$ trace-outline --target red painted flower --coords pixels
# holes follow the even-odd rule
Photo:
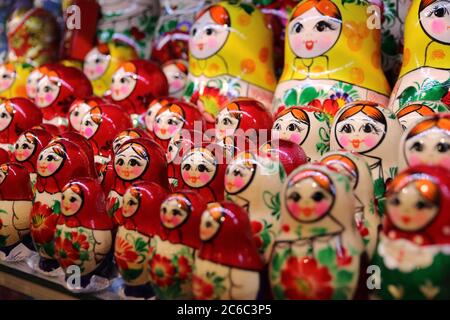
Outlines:
[[[260,233],[263,228],[263,224],[261,222],[254,220],[252,222],[251,220],[251,225],[252,233],[255,234]]]
[[[139,41],[145,38],[145,33],[141,31],[136,27],[132,27],[130,31],[131,35],[137,40]]]
[[[116,197],[112,197],[108,199],[108,202],[106,207],[108,215],[111,217],[114,217],[115,213],[118,210],[114,207],[118,206],[118,199]],[[117,206],[116,204],[117,202]]]
[[[49,242],[53,240],[57,225],[58,215],[54,214],[50,207],[46,205],[39,202],[36,202],[33,207],[31,214],[31,234],[35,242],[39,244],[44,244]]]
[[[362,237],[364,237],[368,236],[369,232],[369,230],[365,227],[364,223],[360,222],[358,223],[357,224],[357,228]]]
[[[193,288],[193,292],[196,299],[201,300],[205,300],[212,299],[214,292],[214,288],[212,284],[197,276],[193,276],[193,280],[192,284]]]
[[[178,259],[178,276],[181,281],[188,279],[191,275],[192,271],[192,268],[188,260],[185,256],[180,256]]]
[[[337,252],[336,256],[337,264],[337,265],[342,267],[351,264],[352,260],[352,257],[350,256],[345,248],[341,248],[341,250]]]
[[[69,239],[60,237],[55,238],[55,249],[56,255],[61,266],[65,269],[72,265],[76,265],[78,260],[79,260],[80,255],[78,250],[76,250]]]
[[[124,239],[120,237],[117,237],[116,242],[114,256],[115,254],[115,260],[117,265],[120,270],[125,270],[129,269],[128,266],[129,263],[134,263],[138,259],[138,255],[134,249],[134,247],[129,242]]]
[[[191,102],[195,104],[198,108],[200,112],[204,115],[206,121],[210,122],[214,122],[215,118],[220,111],[229,100],[226,96],[220,94],[220,89],[212,87],[205,87],[203,92],[201,95],[198,90],[193,94],[191,98]]]
[[[441,98],[442,103],[443,103],[449,107],[450,107],[450,89],[445,96]]]
[[[282,231],[286,233],[290,231],[290,226],[286,224],[283,224],[281,227]]]
[[[172,264],[170,260],[165,257],[158,255],[160,254],[155,254],[153,258],[150,263],[150,277],[155,284],[161,287],[170,286],[173,282],[173,277],[175,274],[175,268]]]
[[[331,299],[333,291],[331,285],[331,276],[326,267],[319,267],[316,260],[311,258],[302,258],[290,257],[287,261],[287,265],[281,272],[281,282],[284,288],[284,293],[287,298],[294,300],[309,300],[318,299],[320,300]]]
[[[339,104],[337,100],[333,99],[326,99],[322,102],[321,103],[319,99],[313,99],[309,104],[309,106],[312,106],[320,109],[324,112],[332,117],[336,114],[339,109]]]

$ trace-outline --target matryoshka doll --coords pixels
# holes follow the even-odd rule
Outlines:
[[[51,13],[41,8],[34,8],[30,9],[20,8],[13,12],[7,22],[6,27],[9,48],[8,53],[8,60],[13,61],[20,60],[38,66],[45,63],[54,62],[58,56],[59,48],[59,27],[55,18]]]
[[[51,272],[57,268],[58,264],[55,258],[54,237],[57,221],[61,213],[62,199],[62,189],[69,181],[75,178],[85,177],[89,177],[89,158],[78,145],[64,139],[55,139],[45,148],[40,152],[37,162],[37,175],[36,190],[31,217],[31,235],[35,246],[40,256],[39,264],[34,266],[37,271]]]
[[[33,192],[35,191],[35,187],[37,176],[37,169],[36,165],[39,155],[43,148],[45,148],[51,140],[53,138],[51,134],[44,130],[40,129],[33,129],[28,130],[24,131],[18,138],[14,146],[14,160],[18,163],[22,165],[28,170],[30,177],[31,184]]]
[[[371,172],[363,156],[347,151],[331,151],[326,154],[320,159],[320,163],[326,165],[342,174],[346,174],[350,181],[355,199],[355,211],[354,216],[357,227],[363,239],[369,259],[371,259],[375,250],[378,240],[378,234],[381,227],[381,218],[376,208],[375,197]]]
[[[285,55],[285,66],[277,87],[275,93],[273,106],[276,111],[280,105],[288,106],[305,105],[318,102],[327,113],[331,116],[346,103],[357,100],[366,100],[383,105],[387,105],[389,99],[390,87],[381,67],[381,59],[380,46],[381,36],[379,28],[372,28],[368,22],[368,7],[371,3],[344,3],[334,0],[302,0],[293,10],[286,28]]]
[[[401,125],[393,113],[388,109],[374,103],[366,101],[360,101],[348,105],[338,111],[334,119],[331,131],[331,140],[330,144],[331,150],[344,150],[356,152],[362,155],[369,166],[372,174],[375,195],[378,200],[379,213],[382,215],[384,211],[384,198],[385,184],[389,181],[397,174],[398,168],[398,152],[393,152],[392,148],[400,139],[402,132]]]
[[[194,105],[189,103],[179,101],[175,101],[164,106],[157,112],[153,128],[153,135],[156,141],[166,150],[171,138],[182,130],[192,130],[194,129],[201,130],[205,127],[202,115]]]
[[[67,114],[68,126],[69,130],[80,132],[80,129],[83,118],[91,109],[97,106],[106,102],[105,100],[99,97],[92,96],[92,97],[81,98],[74,100],[70,106]]]
[[[183,60],[179,59],[177,60],[171,60],[166,62],[162,66],[163,71],[168,81],[169,87],[169,96],[177,98],[181,98],[183,95],[185,87],[188,81],[188,63]]]
[[[248,212],[254,237],[255,242],[264,263],[268,263],[277,232],[278,233],[280,213],[280,192],[286,175],[283,167],[281,163],[274,159],[264,157],[248,152],[241,152],[230,162],[226,170],[224,184],[225,182],[225,198],[239,205]]]
[[[0,102],[0,147],[11,153],[14,151],[14,145],[17,139],[22,132],[33,127],[33,126],[38,125],[42,122],[42,113],[31,101],[25,98],[13,98],[9,99],[6,99]]]
[[[195,260],[193,278],[193,292],[196,299],[209,300],[256,300],[260,295],[261,280],[260,275],[263,268],[263,264],[253,237],[248,213],[241,207],[234,203],[227,201],[210,203],[201,216],[200,229],[200,237],[202,244]]]
[[[98,164],[105,164],[110,161],[113,150],[113,141],[119,132],[123,131],[131,126],[131,120],[127,112],[117,105],[111,104],[102,104],[90,109],[82,119],[80,127],[80,134],[89,140],[94,150],[95,158],[95,162]]]
[[[116,236],[114,253],[115,257],[115,261],[122,278],[125,282],[124,289],[124,295],[128,297],[141,298],[149,298],[154,296],[149,277],[149,261],[154,252],[152,244],[156,236],[161,233],[161,226],[159,209],[164,200],[168,195],[167,190],[156,183],[140,181],[131,184],[124,194],[124,205],[118,216],[119,225]]]
[[[107,199],[107,206],[109,217],[114,217],[119,214],[123,204],[123,196],[126,190],[132,183],[140,181],[154,182],[169,190],[169,184],[167,174],[167,167],[164,150],[155,142],[148,138],[138,138],[136,139],[131,139],[125,142],[114,155],[112,161],[113,167],[111,187]]]
[[[28,171],[22,165],[15,163],[5,163],[0,165],[0,255],[0,260],[2,260],[2,254],[8,256],[10,251],[29,233],[30,225],[30,215],[32,207],[32,203],[33,195]]]
[[[398,154],[399,158],[399,170],[403,170],[410,166],[425,165],[432,165],[445,167],[450,170],[450,113],[445,113],[441,114],[436,114],[426,117],[416,122],[408,129],[404,132],[400,142],[400,149]]]
[[[285,140],[281,140],[273,139],[261,146],[259,150],[260,155],[271,158],[276,161],[280,161],[285,171],[286,175],[289,175],[290,173],[301,165],[306,164],[308,160],[306,155],[302,148],[297,144],[291,141]]]
[[[168,82],[161,68],[153,62],[138,59],[123,63],[113,75],[110,89],[111,91],[111,100],[124,108],[130,115],[133,121],[133,126],[138,126],[143,120],[139,118],[147,111],[148,104],[155,98],[163,97],[168,95]]]
[[[54,243],[55,251],[55,256],[59,264],[66,273],[66,278],[71,275],[70,268],[67,274],[69,266],[78,266],[80,269],[80,288],[75,287],[67,282],[68,288],[72,290],[78,290],[95,285],[92,277],[104,260],[110,251],[112,246],[112,222],[106,211],[106,199],[100,184],[96,179],[90,178],[76,178],[65,185],[62,191],[61,213],[57,223]],[[101,285],[97,290],[105,289]]]
[[[125,61],[136,59],[137,55],[134,48],[122,42],[116,41],[105,43],[101,43],[99,44],[88,52],[84,59],[83,71],[92,83],[94,94],[98,96],[103,96],[109,90],[113,75],[122,63],[127,62]]]
[[[0,97],[7,98],[22,97],[27,98],[26,85],[27,79],[29,75],[33,69],[33,66],[27,63],[17,62],[8,62],[0,65]]]
[[[209,144],[203,143],[201,147],[195,146],[189,151],[184,156],[181,163],[181,179],[184,187],[197,191],[201,194],[207,203],[221,201],[224,199],[224,179],[226,168],[226,155],[222,147],[213,143]]]
[[[216,117],[215,124],[215,138],[217,143],[231,147],[233,143],[233,136],[246,136],[251,137],[256,134],[257,141],[260,145],[270,139],[271,130],[273,122],[272,115],[264,107],[260,102],[250,98],[237,98],[226,104]]]
[[[68,124],[67,117],[67,113],[72,102],[78,98],[85,98],[92,95],[92,87],[87,77],[79,70],[73,67],[68,67],[61,65],[53,65],[40,68],[42,76],[39,81],[35,98],[35,103],[42,110],[44,118],[44,123],[48,123],[53,124],[63,129],[67,128]]]
[[[449,107],[441,102],[437,101],[419,101],[415,102],[412,102],[401,109],[395,113],[403,129],[405,130],[412,126],[414,123],[424,117],[433,115],[436,113],[446,112],[450,111]]]
[[[204,114],[208,122],[212,122],[225,103],[234,98],[241,97],[247,97],[259,100],[267,110],[271,110],[273,94],[276,84],[273,62],[273,42],[272,31],[263,13],[258,9],[249,4],[238,1],[222,1],[216,4],[211,5],[199,12],[190,30],[189,49],[189,82],[185,93],[186,97],[191,97]]]
[[[160,222],[162,226],[162,234],[154,239],[152,243],[153,255],[149,263],[149,268],[150,280],[155,291],[156,296],[160,299],[193,299],[192,284],[192,273],[194,265],[195,253],[199,250],[201,245],[200,234],[200,221],[202,213],[206,210],[206,203],[202,197],[194,191],[190,190],[181,190],[176,193],[170,194],[161,205],[160,216]]]
[[[410,102],[424,100],[441,101],[449,105],[450,71],[450,32],[450,3],[445,0],[413,0],[405,24],[405,39],[403,55],[403,62],[399,77],[392,93],[389,107],[392,111],[396,112]]]
[[[39,81],[42,77],[42,73],[40,72],[40,68],[36,68],[30,72],[27,78],[25,87],[26,89],[26,95],[30,100],[34,101],[35,97],[37,93],[37,88]]]
[[[316,161],[325,153],[329,151],[330,133],[330,124],[327,115],[320,109],[313,107],[304,107],[295,106],[281,110],[277,115],[276,114],[272,129],[272,138],[291,141],[301,146],[305,152],[309,161]]]
[[[157,98],[151,101],[147,108],[147,110],[144,117],[144,121],[145,127],[147,131],[150,135],[154,136],[153,132],[153,128],[155,121],[156,115],[161,108],[175,101],[175,99],[168,97],[164,97],[162,98]]]
[[[203,135],[203,131],[191,130],[184,130],[179,132],[171,138],[166,151],[166,157],[168,169],[168,176],[169,180],[172,190],[177,190],[183,188],[184,184],[180,174],[182,173],[180,169],[182,160],[185,154],[188,152],[198,144],[201,144]]]
[[[355,207],[353,195],[350,191],[350,181],[347,177],[321,165],[305,165],[292,172],[288,177],[281,192],[281,213],[280,224],[281,228],[276,240],[270,263],[270,281],[275,299],[305,300],[327,300],[331,299],[346,300],[360,296],[357,290],[360,278],[360,272],[366,272],[363,264],[365,255],[363,241],[356,227],[354,217]]]
[[[381,286],[380,290],[375,290],[374,295],[379,298],[386,299],[419,300],[448,300],[450,296],[450,289],[448,285],[448,280],[450,276],[450,254],[448,249],[450,242],[450,212],[448,208],[450,204],[450,173],[446,168],[435,166],[418,166],[409,168],[398,175],[388,187],[387,196],[387,214],[384,227],[373,264],[380,266]]]

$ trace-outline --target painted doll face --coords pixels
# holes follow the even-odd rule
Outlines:
[[[450,133],[444,130],[436,128],[434,128],[421,134],[410,138],[405,142],[404,151],[407,164],[411,166],[422,164],[435,165],[440,165],[450,169]]]
[[[195,22],[191,29],[189,44],[189,51],[196,59],[205,59],[210,57],[217,53],[223,47],[227,40],[230,31],[229,30],[228,26],[216,23],[211,17],[210,12],[206,12]]]
[[[83,118],[89,111],[92,107],[83,102],[81,102],[77,104],[77,106],[70,112],[69,117],[69,119],[70,123],[75,130],[79,132],[81,131],[81,126]]]
[[[124,195],[123,202],[122,213],[124,217],[130,217],[135,214],[139,206],[139,200],[136,196],[135,197],[131,191],[133,189],[128,189],[126,193]]]
[[[106,72],[109,65],[111,59],[110,55],[105,55],[99,52],[98,48],[93,48],[86,56],[84,62],[83,71],[90,80],[94,80],[99,78]]]
[[[38,84],[36,97],[35,98],[35,102],[37,106],[42,108],[48,106],[54,102],[57,98],[60,90],[60,88],[56,82],[51,81],[49,77],[45,76],[46,77],[41,78]]]
[[[120,178],[127,181],[137,179],[143,174],[146,169],[148,165],[148,160],[143,157],[141,152],[138,153],[134,148],[139,148],[131,145],[125,149],[118,154],[115,159],[114,167],[116,172]]]
[[[8,70],[5,65],[0,65],[0,92],[5,91],[10,88],[13,84],[15,80],[16,74],[14,71]]]
[[[227,168],[225,175],[225,189],[227,193],[233,194],[242,191],[250,184],[256,169],[252,163],[246,162],[242,159],[241,161],[237,161],[230,164]]]
[[[39,70],[35,69],[37,70],[32,71],[28,77],[27,80],[26,87],[26,91],[27,95],[30,99],[34,99],[36,95],[37,91],[37,87],[40,79],[42,75],[39,71]]]
[[[187,75],[183,72],[174,64],[170,64],[168,65],[163,67],[163,71],[167,78],[169,85],[169,94],[172,95],[178,93],[183,90],[187,82]]]
[[[399,118],[398,119],[401,125],[403,130],[405,130],[411,126],[412,126],[414,122],[423,117],[419,113],[415,112],[411,112]]]
[[[213,156],[207,151],[194,150],[186,156],[183,160],[181,164],[182,177],[185,183],[189,186],[195,188],[199,188],[204,186],[208,184],[214,177],[216,170],[216,162]]]
[[[11,122],[12,122],[13,116],[7,111],[5,102],[0,105],[0,132],[8,128]]]
[[[89,113],[88,112],[83,118],[81,122],[80,129],[80,134],[84,136],[87,139],[89,139],[94,136],[94,135],[97,131],[99,127],[99,124],[94,121]]]
[[[157,116],[155,120],[154,128],[154,132],[157,137],[163,140],[167,140],[171,138],[178,132],[181,130],[184,124],[183,119],[182,121],[181,116],[168,110],[166,110]]]
[[[336,137],[340,146],[346,150],[362,153],[372,150],[379,144],[384,137],[386,126],[380,122],[374,120],[363,113],[360,112],[338,123],[336,127]]]
[[[338,39],[341,31],[341,21],[335,18],[329,17],[321,14],[316,8],[312,8],[290,22],[288,26],[288,40],[291,48],[295,55],[301,58],[312,58],[322,55],[332,48]]]
[[[114,74],[112,79],[111,90],[111,95],[112,99],[116,101],[120,101],[125,99],[130,96],[133,91],[135,87],[137,82],[137,78],[135,74],[130,72],[126,72],[124,68],[119,68]]]
[[[27,159],[31,157],[36,147],[34,143],[28,139],[27,138],[24,134],[20,135],[16,142],[14,152],[15,159],[22,162],[22,161],[26,161]]]
[[[400,229],[406,231],[414,231],[419,230],[428,225],[435,217],[439,213],[439,208],[437,204],[424,198],[417,188],[415,183],[413,182],[403,188],[400,192],[390,195],[387,200],[387,211],[394,225]],[[420,188],[427,187],[425,184]]]
[[[37,171],[39,175],[43,177],[47,177],[53,175],[63,164],[63,158],[61,155],[63,151],[57,153],[54,149],[61,149],[57,146],[49,146],[43,150],[40,154],[38,158],[37,165]]]
[[[277,119],[274,123],[272,133],[273,131],[273,138],[291,141],[299,145],[301,145],[305,140],[307,136],[309,128],[308,124],[295,118],[292,113],[289,113]]]
[[[182,144],[183,136],[179,133],[176,134],[171,138],[167,148],[166,157],[167,162],[170,163],[174,160],[180,150],[181,146],[182,148]]]
[[[323,188],[311,178],[307,178],[299,181],[293,185],[288,187],[286,194],[286,199],[287,209],[293,218],[300,222],[307,223],[318,221],[326,215],[331,209],[334,199],[332,194],[327,190]]]
[[[205,210],[207,211],[204,211],[201,217],[200,228],[200,239],[203,241],[207,241],[214,237],[216,235],[220,228],[220,223],[214,219],[214,218],[209,211],[210,210]]]
[[[442,1],[437,1],[429,5],[420,12],[419,15],[420,22],[422,27],[429,37],[436,41],[446,44],[450,44],[450,1],[446,0],[440,0]]]
[[[239,123],[239,119],[238,119],[231,114],[228,109],[224,108],[218,115],[216,119],[215,129],[216,139],[221,140],[228,136],[232,136],[234,134],[238,127]]]
[[[156,115],[158,112],[162,107],[163,106],[159,103],[155,103],[155,104],[148,108],[148,109],[145,115],[145,124],[148,131],[153,131],[153,128],[155,120]]]
[[[82,205],[83,201],[79,194],[75,193],[71,188],[67,188],[63,193],[62,198],[62,209],[61,207],[62,213],[66,216],[70,216],[76,214],[80,209]]]
[[[161,207],[160,214],[160,218],[162,223],[165,227],[169,229],[173,229],[181,225],[187,218],[189,213],[184,208],[182,204],[175,198],[171,198],[164,202]]]

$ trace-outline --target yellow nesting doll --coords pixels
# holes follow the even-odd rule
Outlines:
[[[387,105],[390,88],[381,68],[380,39],[380,30],[375,28],[371,29],[368,23],[367,2],[363,1],[347,3],[335,0],[303,0],[293,9],[286,28],[285,57],[285,65],[275,93],[273,106],[275,111],[281,106],[308,105],[321,106],[331,116],[346,103],[355,100],[368,100],[383,105]]]
[[[449,90],[450,86],[450,0],[414,0],[406,19],[405,28],[405,40],[402,69],[392,94],[389,106],[392,111],[397,112],[411,102],[420,100],[441,101],[450,104]]]
[[[98,96],[103,96],[110,87],[113,75],[119,66],[126,61],[136,59],[137,57],[136,51],[132,47],[120,42],[111,42],[107,43],[101,43],[88,52],[84,60],[83,72],[84,72],[91,82],[94,90],[94,94]]]
[[[23,97],[28,97],[26,90],[26,84],[28,76],[34,68],[33,66],[27,63],[17,62],[8,62],[10,63],[0,64],[0,97],[6,98]]]
[[[272,32],[262,12],[258,9],[249,4],[229,0],[220,2],[205,8],[198,14],[190,32],[189,47],[189,82],[185,94],[186,98],[197,104],[209,122],[213,122],[216,115],[227,101],[240,96],[254,98],[261,102],[270,110],[276,82],[273,64],[273,39]]]

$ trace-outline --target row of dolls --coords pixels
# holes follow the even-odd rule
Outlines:
[[[100,103],[88,110],[80,125],[80,132],[84,137],[72,132],[61,133],[55,141],[43,130],[44,126],[22,132],[14,146],[15,162],[28,163],[28,170],[34,182],[30,184],[33,205],[25,183],[7,182],[7,177],[14,177],[10,164],[5,166],[3,178],[5,210],[10,216],[12,223],[2,223],[6,252],[29,231],[31,209],[31,235],[41,257],[39,269],[49,271],[57,267],[57,245],[60,241],[55,240],[55,230],[61,212],[81,209],[71,202],[77,202],[76,196],[67,200],[61,189],[72,179],[87,177],[97,179],[100,172],[103,190],[107,196],[107,203],[96,202],[99,212],[108,211],[113,228],[123,223],[124,214],[137,199],[125,199],[126,191],[131,184],[140,181],[154,182],[167,191],[195,190],[207,205],[229,198],[250,215],[262,215],[259,223],[251,223],[253,232],[258,235],[254,240],[265,265],[277,257],[272,248],[278,231],[276,226],[280,217],[281,184],[276,185],[270,171],[277,173],[281,182],[295,169],[309,160],[339,162],[355,181],[354,192],[357,211],[355,220],[367,246],[366,253],[373,257],[378,237],[379,213],[385,211],[384,186],[396,176],[398,165],[401,169],[411,165],[427,164],[448,168],[448,114],[437,114],[420,119],[408,127],[403,134],[400,123],[392,112],[373,103],[361,102],[345,106],[336,116],[331,129],[326,125],[327,117],[320,111],[310,107],[294,107],[282,111],[274,122],[261,104],[252,99],[237,99],[226,106],[218,116],[216,126],[216,144],[196,143],[193,121],[180,117],[197,113],[197,108],[180,101],[161,99],[151,104],[146,115],[147,128],[153,126],[153,139],[145,138],[148,133],[139,129],[121,131],[117,124],[124,123],[125,130],[132,122],[118,105]],[[262,145],[261,152],[266,156],[264,162],[258,153],[246,152],[246,146],[239,146],[238,129],[246,130],[250,128],[261,130],[273,128],[273,141]],[[16,98],[4,101],[1,106],[6,111],[13,109],[13,120],[22,123],[20,117],[38,109],[28,100]],[[365,161],[361,169],[337,154],[330,154],[330,159],[326,160],[329,139],[332,150],[344,149],[358,152]],[[97,151],[109,147],[112,153],[112,161],[93,162]],[[410,238],[416,246],[437,244],[427,232],[416,238]],[[263,178],[270,177],[267,183],[254,178],[258,165],[267,164]],[[363,184],[358,172],[366,170],[375,179]],[[302,204],[297,210],[310,217],[314,210]],[[81,226],[81,220],[66,219],[70,229]],[[401,139],[399,154],[388,149]],[[189,129],[192,134],[187,136],[179,134],[181,129]],[[231,153],[235,159],[227,166],[226,156]],[[310,232],[322,235],[324,229],[319,227]],[[118,130],[113,138],[104,138],[112,130]],[[15,133],[26,128],[14,125]],[[2,117],[8,125],[7,113],[3,111]],[[25,215],[19,215],[18,200]],[[166,220],[178,220],[174,214]],[[22,216],[21,225],[14,220]],[[156,107],[160,108],[154,115],[151,111]],[[281,224],[281,230],[292,230]],[[205,221],[208,226],[214,225],[213,221]],[[79,243],[74,241],[74,248],[80,248]],[[120,117],[111,116],[121,110]],[[280,293],[275,284],[274,294]],[[109,139],[102,149],[98,147]],[[220,250],[232,249],[227,245]],[[45,140],[38,135],[48,135]],[[310,142],[318,137],[323,140]],[[37,111],[34,120],[39,121]],[[261,191],[256,193],[250,186]],[[164,128],[164,121],[170,126]],[[14,232],[12,238],[7,232]],[[70,239],[64,242],[67,247]],[[19,189],[10,188],[11,184]]]
[[[71,96],[84,97],[89,93],[82,90],[84,82],[91,82],[96,95],[109,97],[115,102],[125,107],[138,123],[139,114],[144,112],[151,99],[168,93],[194,103],[204,116],[208,125],[212,126],[223,105],[236,97],[243,96],[253,98],[263,103],[266,109],[274,115],[282,106],[308,105],[321,108],[332,118],[344,104],[358,100],[365,100],[386,106],[393,112],[399,112],[410,104],[425,100],[434,101],[440,110],[449,105],[449,39],[448,35],[449,13],[448,2],[439,0],[417,0],[404,4],[405,28],[404,57],[400,76],[392,92],[381,67],[381,37],[379,28],[371,27],[369,21],[382,19],[378,16],[370,16],[369,4],[364,2],[344,3],[333,0],[302,0],[294,7],[286,23],[283,73],[279,78],[275,77],[272,29],[267,18],[260,9],[239,1],[222,1],[206,7],[198,12],[188,37],[189,55],[187,60],[170,61],[162,67],[169,84],[162,79],[160,69],[142,67],[140,63],[125,63],[138,57],[131,46],[117,41],[97,45],[84,58],[83,71],[86,76],[78,75],[76,81],[65,75],[58,75],[62,80],[49,82],[78,89]],[[0,66],[0,96],[11,97],[25,96],[34,97],[37,89],[33,85],[42,75],[37,71],[31,72],[34,68],[26,63],[13,62]],[[58,123],[52,105],[67,112],[71,99],[51,86],[48,101],[36,104],[47,110],[45,120]]]

